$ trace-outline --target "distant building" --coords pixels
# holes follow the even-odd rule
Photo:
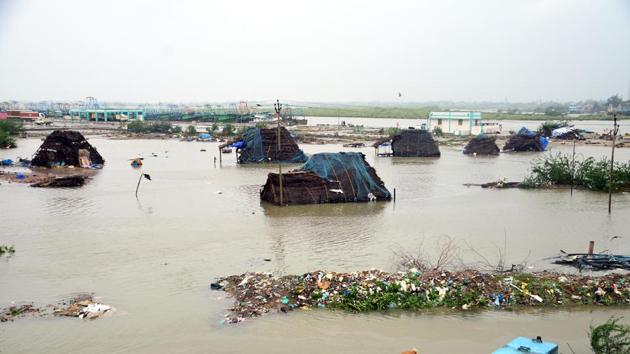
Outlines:
[[[96,108],[92,109],[71,109],[69,113],[72,120],[83,120],[99,122],[100,121],[106,122],[111,121],[115,122],[118,121],[133,121],[138,120],[143,121],[145,113],[144,109],[127,109],[123,108],[119,109],[105,109]]]
[[[0,120],[5,120],[9,117],[8,116],[7,112],[0,112]]]
[[[22,120],[30,120],[34,121],[41,118],[43,118],[46,116],[43,114],[38,112],[23,110],[10,110],[6,112],[7,114],[7,118],[9,119]]]
[[[441,128],[442,132],[458,135],[476,135],[484,131],[482,123],[482,112],[430,112],[427,122],[427,126],[428,130],[432,131],[437,127]]]

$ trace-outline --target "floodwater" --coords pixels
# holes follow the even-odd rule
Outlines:
[[[307,117],[307,125],[314,125],[323,124],[336,125],[345,122],[346,124],[361,125],[368,127],[384,128],[393,127],[405,128],[410,127],[419,128],[421,124],[426,123],[426,119],[383,118],[334,117]],[[537,129],[545,120],[503,120],[499,121],[493,120],[489,120],[500,124],[504,133],[511,131],[518,131],[521,127],[525,127],[531,130]],[[590,120],[576,120],[570,122],[577,128],[600,133],[612,129],[612,121]],[[623,135],[625,133],[630,133],[630,120],[617,120],[620,127],[619,133]]]
[[[560,343],[562,352],[569,353],[568,342],[576,353],[588,352],[587,333],[590,323],[601,323],[612,315],[630,316],[627,308],[594,308],[518,312],[487,311],[463,313],[376,313],[359,315],[321,310],[296,311],[287,315],[274,314],[232,326],[218,324],[232,303],[225,293],[210,291],[208,286],[215,277],[251,271],[271,271],[279,275],[321,269],[349,271],[374,267],[394,271],[396,251],[423,249],[431,258],[448,236],[459,247],[462,263],[479,261],[478,252],[492,262],[498,261],[499,248],[505,251],[508,264],[526,261],[533,271],[551,268],[546,259],[562,249],[571,252],[585,251],[589,240],[594,240],[596,251],[630,252],[630,193],[613,195],[613,216],[607,214],[607,194],[584,191],[570,191],[487,190],[462,184],[492,181],[505,176],[510,180],[520,180],[539,153],[506,154],[491,158],[466,157],[456,148],[442,147],[441,159],[375,158],[372,148],[361,149],[390,189],[396,188],[397,202],[279,207],[259,203],[258,192],[272,166],[236,166],[233,155],[224,155],[222,167],[213,164],[217,143],[189,143],[170,140],[113,140],[90,138],[108,163],[86,186],[76,189],[37,189],[6,183],[0,184],[1,243],[14,244],[17,251],[12,257],[0,257],[0,306],[17,300],[52,304],[77,292],[90,291],[118,310],[113,316],[92,321],[72,319],[24,319],[0,325],[0,352],[13,353],[207,352],[216,353],[396,353],[414,346],[424,353],[489,353],[518,335],[542,337]],[[28,157],[40,143],[39,139],[18,140],[19,149],[0,151],[0,158]],[[139,175],[127,159],[145,156],[144,172],[151,175],[152,181],[142,180],[138,201],[134,194]],[[578,154],[601,157],[609,151],[601,146],[578,146]],[[303,145],[306,152],[350,150],[337,145]],[[630,161],[630,149],[617,149],[616,159]],[[552,151],[570,151],[570,145],[552,145]]]

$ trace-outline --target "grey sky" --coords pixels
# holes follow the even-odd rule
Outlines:
[[[172,1],[0,0],[0,100],[74,100],[93,95],[103,101],[218,101],[259,100],[276,98],[309,101],[373,101],[490,100],[497,101],[570,100],[607,97],[618,92],[627,98],[630,76],[630,0],[486,1],[262,1],[258,0],[204,1]]]

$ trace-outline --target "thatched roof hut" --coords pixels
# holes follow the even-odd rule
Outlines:
[[[80,132],[67,130],[57,130],[49,134],[35,154],[32,160],[32,165],[41,167],[70,166],[88,168],[102,166],[105,161],[95,148],[89,143]]]
[[[299,147],[289,132],[285,127],[280,127],[280,148],[278,148],[278,132],[277,128],[248,128],[237,141],[230,144],[237,148],[238,158],[238,163],[256,163],[271,162],[302,163],[306,161],[307,157]]]
[[[283,205],[354,202],[361,202],[387,200],[391,200],[391,194],[385,187],[383,182],[372,167],[365,161],[365,157],[362,153],[354,152],[342,152],[338,153],[321,153],[315,154],[299,169],[282,174],[283,190]],[[280,205],[280,191],[279,174],[269,172],[267,181],[260,194],[261,200]]]
[[[471,139],[465,147],[463,153],[469,155],[499,155],[500,151],[499,147],[496,144],[496,138],[485,134],[479,134]]]
[[[410,130],[404,130],[392,137],[392,148],[393,156],[408,157],[439,157],[441,154],[438,145],[434,140],[430,132],[426,130],[408,129]]]

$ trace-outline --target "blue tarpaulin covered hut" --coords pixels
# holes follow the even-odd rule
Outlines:
[[[240,140],[232,144],[237,147],[238,159],[238,163],[256,163],[271,162],[302,163],[308,160],[306,156],[297,144],[286,128],[280,127],[280,148],[278,148],[277,128],[265,129],[267,128],[250,128],[245,131]]]
[[[321,153],[315,154],[300,168],[290,172],[282,174],[283,184],[282,203],[286,205],[297,204],[337,203],[342,202],[361,202],[385,200],[391,200],[391,194],[385,187],[383,182],[372,167],[365,161],[365,157],[362,153],[354,152],[341,152],[339,153]],[[270,173],[261,193],[261,199],[274,204],[280,204],[279,174],[275,173]]]

